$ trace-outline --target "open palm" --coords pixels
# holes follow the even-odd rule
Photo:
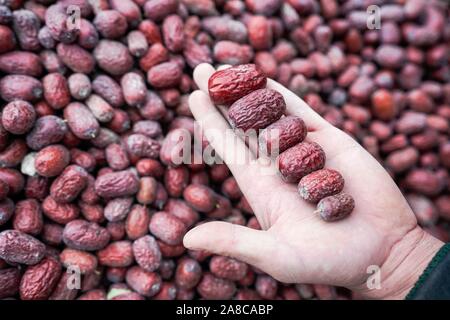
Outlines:
[[[194,78],[200,90],[193,92],[190,98],[190,107],[195,118],[205,132],[211,144],[229,167],[252,208],[263,230],[255,230],[223,222],[212,222],[203,224],[192,230],[185,236],[184,243],[187,248],[205,250],[218,254],[230,256],[250,264],[266,272],[278,280],[287,283],[319,283],[343,286],[364,292],[368,266],[375,265],[381,267],[387,278],[396,264],[385,264],[397,245],[407,239],[413,246],[425,236],[403,196],[389,175],[376,160],[348,135],[328,123],[316,113],[300,98],[276,82],[269,80],[268,87],[281,93],[285,98],[288,114],[301,117],[307,124],[309,133],[305,141],[313,141],[322,146],[327,156],[326,167],[338,170],[346,180],[344,191],[352,195],[356,204],[354,211],[347,219],[332,223],[323,222],[314,212],[315,207],[302,200],[298,194],[296,185],[284,183],[277,174],[275,163],[265,158],[258,158],[250,143],[250,148],[243,142],[232,144],[224,143],[225,133],[230,126],[218,108],[212,104],[207,93],[208,80],[215,70],[211,65],[202,64],[194,71]],[[235,155],[248,152],[251,161],[245,164],[234,163]],[[207,131],[214,128],[214,137],[209,137]],[[401,255],[407,256],[408,252],[401,251]]]

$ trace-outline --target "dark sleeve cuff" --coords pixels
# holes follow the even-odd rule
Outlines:
[[[408,300],[445,300],[450,299],[450,243],[447,243],[438,251],[423,273],[419,278],[412,290],[408,294],[405,299]]]

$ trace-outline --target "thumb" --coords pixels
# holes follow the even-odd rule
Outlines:
[[[267,259],[272,259],[276,253],[275,239],[265,231],[256,230],[238,225],[224,222],[210,222],[202,224],[191,230],[185,236],[183,242],[185,247],[194,250],[204,250],[212,253],[231,257],[254,266],[262,270],[266,269],[267,265]]]

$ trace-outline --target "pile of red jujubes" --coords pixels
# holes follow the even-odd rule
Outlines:
[[[178,147],[174,141],[186,130],[193,132],[194,123],[187,104],[189,93],[196,88],[192,78],[192,69],[201,62],[236,65],[253,62],[268,76],[288,87],[331,123],[352,135],[387,168],[405,193],[422,226],[441,239],[449,241],[448,222],[450,218],[450,156],[449,125],[450,116],[449,11],[447,3],[430,0],[390,1],[280,0],[0,0],[0,96],[1,100],[0,161],[0,298],[41,299],[273,299],[348,298],[352,295],[344,289],[320,285],[285,285],[244,263],[225,257],[187,250],[182,245],[182,238],[188,229],[205,220],[222,220],[255,228],[260,226],[226,166],[201,164],[177,165],[171,160]],[[367,13],[367,7],[374,4],[379,6],[377,13]],[[373,14],[381,16],[381,30],[376,25]]]

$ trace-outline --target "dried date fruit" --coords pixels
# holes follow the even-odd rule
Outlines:
[[[274,299],[277,293],[278,289],[278,285],[276,281],[271,277],[267,275],[258,275],[255,282],[255,288],[258,294],[264,299]]]
[[[123,145],[115,143],[109,145],[108,146],[105,150],[106,162],[107,160],[108,164],[112,169],[117,170],[123,170],[127,168],[130,164],[130,162],[126,149]]]
[[[139,58],[145,55],[149,49],[149,45],[145,36],[141,31],[132,31],[128,34],[127,38],[127,42],[130,53],[135,57]]]
[[[153,21],[157,22],[162,21],[165,17],[169,15],[177,12],[178,6],[178,1],[174,0],[150,0],[146,1],[143,9],[146,16]]]
[[[49,115],[38,118],[35,123],[33,130],[27,135],[27,144],[31,149],[35,150],[39,150],[48,145],[60,142],[64,137],[68,129],[66,123],[60,118],[53,115]]]
[[[202,298],[210,300],[226,300],[231,298],[234,294],[236,290],[236,287],[233,281],[218,278],[209,273],[205,273],[197,287],[197,291]]]
[[[68,44],[60,43],[57,47],[57,52],[58,56],[64,64],[66,66],[74,72],[79,73],[89,74],[93,71],[95,67],[96,61],[90,52],[75,44]]]
[[[142,70],[148,72],[152,67],[169,60],[169,53],[167,49],[160,43],[159,42],[152,45],[144,56],[139,60],[139,64]]]
[[[15,268],[8,268],[0,271],[0,282],[2,285],[0,288],[0,299],[11,298],[17,294],[19,290],[20,281],[21,277],[19,269]]]
[[[76,219],[79,215],[79,210],[78,206],[70,203],[63,204],[56,202],[51,196],[47,196],[44,200],[42,204],[42,209],[45,216],[51,220],[60,224],[66,224],[71,221]]]
[[[98,95],[92,94],[85,101],[86,105],[92,113],[95,118],[100,122],[106,123],[111,121],[114,115],[114,110],[111,105]]]
[[[195,68],[197,66],[202,63],[207,63],[212,64],[212,54],[208,46],[204,45],[201,45],[196,42],[192,40],[188,39],[189,40],[185,41],[183,54],[185,58],[187,63],[191,68]],[[183,77],[180,86],[183,85]]]
[[[132,247],[134,256],[137,263],[140,267],[147,271],[152,272],[156,270],[160,267],[161,262],[161,258],[162,258],[158,243],[156,242],[155,238],[149,235],[147,235],[134,241]]]
[[[162,26],[162,33],[165,46],[172,52],[178,52],[182,50],[184,46],[184,35],[183,31],[184,27],[183,20],[177,15],[170,15],[164,19]]]
[[[28,148],[24,140],[18,139],[12,142],[7,148],[0,153],[0,167],[10,168],[18,166],[22,162],[21,170],[23,174],[27,174],[34,175],[34,170],[32,165],[33,159],[33,154],[27,155]]]
[[[260,133],[259,140],[260,150],[264,152],[268,155],[271,155],[283,152],[301,142],[306,138],[307,132],[307,126],[301,118],[294,116],[286,116],[270,125]]]
[[[73,73],[67,80],[70,93],[72,97],[78,100],[83,100],[85,99],[91,94],[92,88],[90,79],[85,74],[79,73]]]
[[[126,144],[128,153],[132,156],[139,158],[152,158],[154,159],[158,157],[161,149],[160,143],[155,140],[148,137],[142,134],[131,134],[126,140]]]
[[[353,210],[355,206],[355,203],[353,199],[350,195],[343,193],[339,193],[341,194],[334,195],[324,198],[318,203],[316,211],[324,221],[336,221],[344,218],[348,216]]]
[[[150,214],[147,208],[143,206],[139,205],[134,205],[131,209],[127,216],[125,224],[125,228],[128,238],[135,240],[139,238],[144,236],[148,231],[148,227],[151,219]]]
[[[148,82],[154,87],[159,89],[173,87],[177,86],[180,82],[182,77],[182,70],[179,65],[175,62],[170,61],[168,62],[164,62],[160,64],[154,66],[148,71],[147,78]]]
[[[15,208],[15,212],[13,220],[13,225],[14,229],[31,235],[36,236],[40,234],[43,228],[44,223],[40,204],[37,200],[33,199],[28,199],[17,202]]]
[[[75,284],[75,280],[71,277],[71,274],[67,273],[62,273],[62,274],[52,293],[48,299],[49,300],[73,300],[77,297],[78,293],[78,290],[75,285],[67,285],[70,284]]]
[[[324,151],[317,143],[311,142],[303,142],[283,152],[278,158],[278,167],[283,181],[295,183],[308,174],[324,167],[326,158]]]
[[[139,266],[135,266],[128,269],[126,276],[126,281],[129,286],[138,293],[144,295],[142,296],[151,297],[155,295],[160,291],[162,283],[161,277],[156,273],[146,271]]]
[[[47,8],[45,15],[45,22],[48,29],[52,37],[56,40],[60,41],[64,43],[69,43],[73,42],[78,34],[78,30],[75,28],[69,28],[67,21],[67,16],[66,9],[63,5],[59,4],[55,4]]]
[[[322,169],[311,173],[303,177],[300,181],[298,186],[298,190],[301,197],[305,200],[309,202],[317,202],[324,198],[341,192],[344,186],[344,180],[341,174],[335,170],[329,169]]]
[[[70,101],[70,93],[66,78],[59,73],[50,73],[42,79],[42,81],[44,92],[44,97],[47,102],[52,108],[57,109],[61,109],[68,105]]]
[[[107,230],[99,226],[98,224],[85,221],[86,220],[74,220],[66,224],[63,233],[63,241],[69,248],[86,251],[93,251],[101,249],[105,247],[108,243],[110,239],[110,236]]]
[[[78,201],[78,208],[79,206],[82,215],[85,219],[91,222],[102,223],[105,219],[103,206],[99,204],[88,204],[82,201]]]
[[[212,211],[216,207],[217,201],[216,196],[213,190],[206,186],[195,184],[191,184],[185,188],[183,192],[183,196],[186,202],[194,209],[201,212],[207,213]]]
[[[121,84],[124,97],[127,104],[131,106],[138,106],[142,105],[146,102],[147,94],[147,88],[143,77],[139,74],[135,72],[129,72],[124,75],[121,80]]]
[[[99,75],[95,77],[92,83],[92,90],[100,96],[114,107],[121,107],[124,103],[124,99],[121,87],[114,79],[106,75]]]
[[[98,261],[100,265],[111,267],[128,267],[133,263],[134,259],[131,241],[124,240],[120,241],[113,242],[101,250],[97,252]]]
[[[93,54],[100,68],[112,75],[116,76],[122,75],[131,70],[133,63],[133,59],[127,47],[121,43],[116,41],[108,40],[101,40],[97,46],[94,50]]]
[[[15,74],[21,74],[30,76],[35,77],[39,77],[43,70],[41,62],[39,56],[31,52],[17,51],[6,53],[0,55],[0,70],[6,73]]]
[[[32,51],[37,51],[40,47],[38,36],[40,26],[40,22],[38,16],[33,12],[29,10],[22,9],[13,11],[13,17],[12,26],[15,33],[20,46],[23,50]]]
[[[90,110],[84,105],[80,103],[76,102],[71,102],[64,110],[64,117],[67,121],[67,123],[72,132],[79,138],[85,140],[89,140],[95,138],[99,133],[100,128],[98,122]]]
[[[61,253],[59,257],[62,264],[65,268],[72,268],[77,267],[81,274],[87,274],[95,271],[97,267],[97,258],[92,254],[85,251],[78,250],[67,248],[65,248]]]
[[[29,265],[34,265],[40,262],[44,256],[45,252],[45,245],[35,238],[22,232],[14,230],[6,230],[0,233],[0,258],[13,263],[17,263]]]
[[[143,134],[151,138],[155,138],[159,137],[162,133],[162,129],[160,124],[158,122],[150,120],[141,120],[143,121],[139,121],[134,124],[132,129],[134,133],[138,133]]]
[[[0,180],[2,180],[6,183],[8,184],[9,190],[9,194],[13,195],[19,193],[23,189],[25,184],[25,180],[22,174],[18,171],[14,169],[6,168],[0,168]]]
[[[120,221],[126,218],[130,210],[133,203],[133,198],[129,197],[122,197],[120,198],[116,198],[109,201],[106,205],[104,210],[104,214],[105,218],[109,221],[114,222]]]
[[[152,204],[156,199],[157,184],[157,180],[152,177],[143,177],[140,179],[139,186],[139,190],[136,196],[136,200],[141,204],[146,205]]]
[[[280,119],[286,109],[286,104],[282,95],[276,91],[269,89],[259,89],[238,100],[232,104],[228,111],[228,115],[233,128],[240,129],[245,132],[250,129],[257,130],[266,128],[267,126]]]
[[[50,188],[50,194],[54,200],[62,204],[66,203],[71,202],[76,199],[83,189],[86,187],[88,174],[82,167],[75,165],[70,165],[55,179]]]
[[[54,177],[59,175],[67,167],[70,162],[70,154],[68,150],[64,146],[60,145],[52,145],[42,149],[37,153],[34,161],[34,165],[37,173],[42,176],[47,177]]]
[[[240,65],[215,72],[210,78],[208,82],[208,88],[210,96],[214,104],[224,104],[226,105],[231,104],[250,93],[256,90],[265,88],[267,81],[267,79],[254,64],[247,64],[245,65]]]
[[[38,79],[25,75],[8,75],[3,77],[0,81],[0,97],[7,102],[11,102],[15,100],[23,100],[31,102],[35,102],[41,98],[43,94],[43,90],[42,83]]]
[[[93,22],[96,28],[103,38],[110,39],[116,39],[124,36],[128,28],[128,24],[126,19],[119,11],[113,10],[103,10],[98,13],[94,18]]]
[[[272,42],[273,36],[271,27],[267,18],[263,16],[252,16],[249,20],[247,24],[248,30],[248,35],[249,41],[252,46],[255,50],[264,50],[268,49],[272,46]]]
[[[1,42],[0,49],[0,53],[3,53],[11,51],[16,47],[17,41],[13,32],[12,29],[7,26],[3,25],[0,25],[0,38],[5,40]]]
[[[55,257],[47,256],[39,263],[33,266],[28,267],[21,279],[20,286],[20,298],[23,300],[44,300],[48,298],[57,284],[61,275],[62,270],[60,262]]]
[[[200,218],[198,212],[193,209],[185,202],[181,200],[177,199],[169,199],[164,207],[164,211],[174,215],[184,222],[188,228],[194,225]]]
[[[185,225],[180,219],[173,215],[169,213],[161,211],[153,214],[149,225],[149,229],[151,233],[161,240],[170,245],[176,245],[181,244],[183,237],[187,230]]]
[[[199,282],[202,276],[202,269],[199,263],[194,259],[189,258],[185,257],[179,261],[175,273],[175,282],[179,288],[187,290],[195,288]]]
[[[248,268],[247,264],[243,263],[231,258],[222,256],[213,256],[210,261],[209,266],[211,273],[218,277],[234,281],[238,281],[245,277],[247,273]]]

